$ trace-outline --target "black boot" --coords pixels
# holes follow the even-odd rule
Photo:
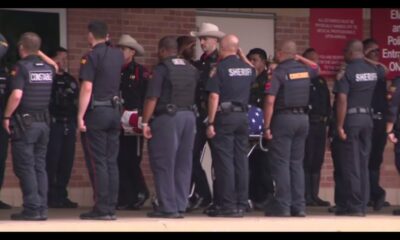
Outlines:
[[[312,193],[312,187],[311,176],[310,174],[305,172],[304,177],[305,175],[305,196],[306,206],[317,206],[316,202],[313,200]]]
[[[330,202],[326,201],[323,200],[318,197],[320,184],[320,174],[313,174],[311,175],[312,193],[312,198],[316,204],[316,206],[325,206],[329,207],[330,206]]]

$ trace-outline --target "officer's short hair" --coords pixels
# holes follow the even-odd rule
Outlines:
[[[88,31],[91,32],[96,39],[103,39],[107,37],[108,32],[108,28],[106,23],[101,21],[95,20],[93,21],[91,21],[88,25]]]
[[[369,46],[374,44],[377,45],[378,45],[378,44],[375,39],[372,38],[368,38],[366,39],[362,42],[363,44],[364,49],[370,48],[369,47]]]
[[[159,42],[158,47],[160,49],[165,48],[163,49],[167,50],[177,51],[177,37],[175,36],[166,36],[162,38],[161,38]]]
[[[253,48],[253,50],[252,48],[246,56],[248,58],[252,55],[256,54],[259,55],[259,56],[261,59],[266,61],[267,59],[267,55],[266,51],[260,48]]]
[[[49,57],[52,58],[56,57],[58,53],[63,52],[67,53],[68,52],[67,49],[60,46],[56,48],[51,51],[50,50]]]
[[[303,52],[302,56],[307,58],[308,55],[317,51],[313,48],[308,48]]]
[[[22,34],[17,45],[18,47],[22,45],[22,46],[26,51],[30,53],[34,53],[40,50],[41,44],[41,39],[38,34],[37,34],[33,32],[27,32],[23,34]]]

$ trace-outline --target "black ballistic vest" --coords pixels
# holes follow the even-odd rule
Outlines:
[[[310,78],[309,73],[307,68],[301,66],[297,67],[290,67],[280,66],[284,69],[285,75],[285,80],[282,85],[277,96],[277,109],[293,108],[298,107],[304,107],[308,106],[310,87]]]
[[[39,59],[35,59],[33,60],[23,60],[19,62],[20,67],[24,68],[28,74],[23,91],[23,96],[19,105],[18,110],[20,113],[33,112],[40,112],[47,111],[49,106],[50,99],[54,74],[54,70],[48,65],[43,62]]]
[[[163,63],[168,69],[168,78],[170,81],[172,87],[169,102],[171,104],[173,104],[179,107],[187,107],[193,105],[195,101],[195,91],[197,82],[196,75],[196,69],[187,61],[183,59],[179,58],[169,58],[163,61]]]

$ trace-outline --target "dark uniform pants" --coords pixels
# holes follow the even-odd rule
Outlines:
[[[94,200],[95,204],[93,211],[103,214],[114,214],[118,196],[118,182],[119,178],[118,173],[117,158],[119,146],[120,122],[120,114],[117,108],[107,107],[97,107],[86,113],[86,121],[87,131],[81,134],[85,157],[86,162],[94,193]]]
[[[49,128],[46,122],[33,122],[31,127],[27,128],[20,138],[14,139],[11,141],[13,161],[13,168],[16,175],[19,179],[23,197],[23,213],[28,215],[47,214],[47,200],[48,182],[46,170],[46,155],[49,136]]]
[[[148,143],[150,163],[154,176],[156,192],[159,203],[159,211],[171,213],[175,213],[179,211],[184,212],[187,206],[190,187],[190,182],[192,166],[193,146],[195,134],[195,114],[191,111],[179,111],[174,115],[163,114],[158,116],[150,123],[153,136]]]
[[[342,168],[341,164],[343,164],[343,160],[341,159],[345,159],[344,151],[345,149],[345,142],[340,140],[338,136],[334,136],[331,143],[331,152],[333,163],[334,170],[333,175],[335,184],[334,193],[334,200],[338,210],[340,211],[344,211],[345,207],[345,187],[343,181],[343,175]]]
[[[248,162],[247,158],[248,140],[248,121],[247,114],[243,112],[221,113],[217,111],[215,126],[216,135],[212,140],[213,149],[212,153],[213,163],[215,174],[215,184],[214,188],[218,197],[218,202],[223,209],[231,210],[236,209],[246,209],[248,198]]]
[[[297,212],[304,211],[305,207],[304,192],[304,174],[303,163],[305,147],[305,142],[309,128],[308,115],[304,114],[278,114],[273,117],[271,124],[271,129],[273,137],[270,143],[270,165],[272,177],[275,183],[275,193],[274,200],[271,204],[267,206],[267,211],[272,211],[287,214],[291,211]]]
[[[380,120],[373,120],[372,143],[370,156],[369,163],[369,169],[370,191],[370,200],[375,201],[385,194],[385,190],[379,185],[380,173],[380,167],[383,161],[383,154],[387,140],[386,127],[386,122],[384,118]]]
[[[196,120],[196,127],[197,129],[194,142],[193,155],[192,179],[192,185],[195,184],[195,191],[199,196],[204,198],[205,202],[210,202],[212,198],[210,188],[208,183],[206,174],[201,164],[201,158],[204,147],[207,141],[206,130],[206,125],[202,122],[202,118],[198,117]]]
[[[49,142],[47,150],[46,162],[49,186],[48,199],[49,202],[61,202],[68,198],[67,186],[71,175],[75,153],[76,133],[76,123],[75,118],[68,122],[64,123],[56,122],[52,122],[50,126],[50,133]]]
[[[120,145],[118,157],[119,177],[120,175],[119,184],[118,202],[120,205],[131,204],[138,200],[137,199],[139,193],[143,193],[148,195],[148,191],[140,165],[142,158],[142,153],[144,140],[142,136],[124,136],[122,131],[120,137]]]
[[[306,199],[311,200],[318,197],[319,188],[320,180],[320,174],[322,166],[324,160],[326,140],[326,128],[327,126],[325,122],[311,122],[309,126],[309,130],[306,142],[304,162],[305,187]]]
[[[1,189],[3,184],[4,178],[5,169],[5,165],[7,157],[7,154],[9,142],[9,137],[7,133],[1,125],[0,128],[0,189]]]
[[[347,115],[344,128],[348,138],[344,141],[344,159],[340,158],[341,163],[340,164],[343,175],[343,188],[345,191],[345,204],[346,202],[345,210],[349,212],[366,212],[367,204],[369,197],[369,184],[368,163],[371,147],[372,128],[373,126],[372,120],[370,116],[366,114],[356,114],[352,115]]]
[[[249,196],[252,201],[257,202],[262,202],[267,200],[268,196],[272,195],[274,190],[273,182],[270,171],[269,167],[269,163],[268,153],[263,151],[260,149],[256,148],[249,157]]]

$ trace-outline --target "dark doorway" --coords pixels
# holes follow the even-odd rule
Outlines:
[[[16,46],[20,36],[25,32],[35,32],[41,37],[42,41],[41,50],[47,54],[52,49],[54,49],[60,45],[60,24],[59,13],[36,12],[26,11],[4,10],[0,10],[0,31],[6,38],[9,44],[9,49],[4,59],[6,66],[10,67],[19,60],[18,52]]]

